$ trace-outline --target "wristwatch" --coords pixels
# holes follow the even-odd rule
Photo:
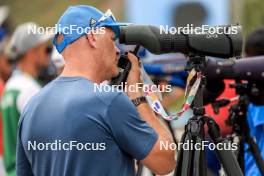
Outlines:
[[[142,96],[136,98],[132,100],[131,100],[134,105],[137,106],[141,104],[142,103],[146,103],[147,102],[146,97]]]

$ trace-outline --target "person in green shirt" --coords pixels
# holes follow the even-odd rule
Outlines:
[[[41,87],[36,80],[41,69],[48,66],[49,62],[48,47],[48,41],[51,39],[52,35],[47,33],[43,34],[30,32],[29,29],[38,28],[37,24],[30,22],[21,25],[17,27],[10,40],[7,46],[6,52],[11,62],[15,63],[15,68],[5,87],[3,95],[1,101],[1,106],[3,125],[3,134],[4,156],[4,163],[6,171],[8,176],[15,176],[16,154],[16,146],[17,126],[21,111],[30,98],[34,95],[39,91]]]

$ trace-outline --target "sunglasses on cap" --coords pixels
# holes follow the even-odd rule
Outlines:
[[[106,20],[106,19],[111,18],[112,18],[113,21],[116,21],[116,19],[113,14],[111,10],[109,8],[97,22],[98,23],[99,23]]]
[[[97,27],[99,24],[104,22],[105,21],[110,19],[114,22],[116,22],[116,19],[113,14],[111,10],[109,8],[102,16],[102,17],[93,24],[92,27]],[[118,37],[118,36],[115,32],[115,39],[119,38]]]

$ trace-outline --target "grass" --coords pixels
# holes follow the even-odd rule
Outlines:
[[[122,14],[122,8],[123,0],[0,0],[0,4],[9,6],[11,11],[10,16],[11,25],[13,29],[19,24],[30,21],[33,21],[37,23],[41,26],[53,26],[57,22],[59,18],[67,8],[67,7],[71,5],[84,4],[94,6],[98,8],[103,11],[105,10],[104,5],[111,6],[106,8],[111,8],[114,14],[118,14],[116,18],[121,18]],[[112,9],[111,7],[112,1],[116,3],[120,4],[119,8]]]

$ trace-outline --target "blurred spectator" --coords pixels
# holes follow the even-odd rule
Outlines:
[[[11,74],[11,66],[8,61],[7,58],[6,54],[4,53],[4,49],[7,43],[8,39],[8,29],[6,23],[7,25],[7,19],[9,15],[9,10],[8,6],[1,6],[0,9],[0,98],[2,97],[3,89],[4,91],[4,86]],[[3,163],[3,153],[2,126],[2,117],[0,112],[0,175],[2,176],[6,176],[5,171]]]
[[[51,59],[47,67],[44,67],[40,68],[38,77],[36,78],[41,86],[44,86],[57,77],[57,70],[56,66],[52,60]],[[46,50],[46,53],[49,55],[51,55],[53,50],[51,45],[49,45]]]
[[[263,116],[264,112],[264,105],[256,105],[252,103],[250,103],[248,107],[248,114],[247,119],[250,131],[250,135],[254,138],[259,148],[262,159],[264,159],[264,120]],[[245,55],[248,57],[253,56],[264,55],[264,29],[263,27],[251,33],[248,37],[245,44]],[[261,176],[261,174],[258,168],[251,152],[248,145],[245,145],[244,166],[245,170],[245,175],[248,176],[254,175],[255,176]],[[263,82],[254,82],[261,90],[263,92],[264,88]],[[259,97],[255,99],[263,99],[263,97]]]
[[[57,49],[54,47],[53,48],[51,56],[51,59],[55,66],[57,71],[57,75],[59,75],[62,71],[64,67],[65,61],[64,63],[64,59],[62,55],[58,53]]]
[[[0,86],[0,90],[7,81],[11,75],[12,71],[12,67],[8,60],[6,53],[5,54],[4,49],[8,41],[7,36],[6,38],[2,40],[4,41],[0,41]]]
[[[3,93],[5,84],[8,79],[10,76],[12,71],[11,66],[8,61],[7,58],[6,54],[4,52],[4,48],[7,42],[7,39],[4,39],[4,40],[0,42],[0,98],[1,98]],[[6,175],[5,174],[3,163],[3,148],[2,123],[2,115],[0,112],[0,175],[2,176]]]
[[[16,67],[6,85],[4,91],[1,104],[2,108],[3,124],[4,152],[4,163],[6,171],[8,176],[12,176],[16,175],[15,173],[16,151],[16,144],[17,124],[19,119],[20,113],[27,102],[31,97],[39,91],[41,87],[36,79],[38,76],[39,72],[43,67],[47,67],[49,63],[49,57],[47,53],[48,41],[52,36],[47,34],[37,34],[29,32],[28,28],[39,27],[34,23],[29,22],[21,25],[17,27],[9,42],[7,46],[6,52],[9,59]]]
[[[0,6],[0,41],[4,41],[3,40],[6,36],[9,30],[8,21],[7,19],[9,15],[9,7],[7,6]]]

